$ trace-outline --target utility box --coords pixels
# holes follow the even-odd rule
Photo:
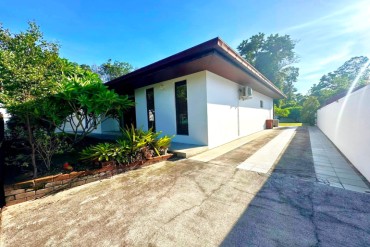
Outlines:
[[[273,127],[279,127],[279,119],[273,119]]]
[[[273,127],[273,120],[272,119],[268,119],[267,121],[266,119],[266,129],[272,129]]]

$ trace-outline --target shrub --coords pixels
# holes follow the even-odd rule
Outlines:
[[[301,115],[302,115],[302,121],[311,125],[315,125],[316,117],[316,112],[320,105],[320,104],[316,97],[312,96],[311,96],[307,98],[303,104]]]
[[[42,129],[38,129],[33,132],[35,132],[34,137],[37,155],[38,158],[42,160],[47,170],[50,170],[52,164],[52,160],[53,156],[57,154],[61,154],[72,150],[66,139],[66,137],[62,134],[51,132],[50,133]]]
[[[129,151],[127,146],[120,146],[116,144],[110,143],[101,143],[87,148],[85,148],[81,153],[81,160],[84,161],[115,161],[119,163],[126,163],[128,162],[127,158]]]
[[[159,151],[161,155],[162,154],[166,154],[167,150],[169,147],[171,143],[171,141],[173,137],[168,137],[170,136],[165,135],[154,142],[154,145],[155,149]]]
[[[288,109],[282,109],[278,107],[274,104],[274,116],[278,118],[283,118],[288,116],[290,112],[289,111]]]
[[[151,128],[147,131],[140,129],[136,129],[132,126],[122,130],[122,138],[118,139],[115,143],[103,143],[88,147],[83,150],[80,155],[82,161],[113,161],[120,164],[126,164],[142,160],[151,158],[155,153],[159,156],[165,153],[171,142],[172,137],[165,136],[158,138],[161,132],[153,132]]]
[[[301,120],[301,115],[302,107],[300,106],[293,106],[295,107],[290,107],[286,108],[289,112],[288,118],[292,119],[296,122],[300,122]]]

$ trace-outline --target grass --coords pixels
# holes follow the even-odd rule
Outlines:
[[[283,127],[294,126],[307,126],[307,124],[303,123],[279,123],[279,127]]]

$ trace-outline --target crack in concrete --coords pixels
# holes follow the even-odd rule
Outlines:
[[[183,210],[174,216],[166,222],[158,229],[153,233],[149,239],[149,241],[153,241],[152,240],[157,234],[160,230],[161,230],[167,225],[174,221],[182,215],[196,208],[199,208],[218,191],[222,189],[222,187],[226,185],[226,183],[234,177],[236,173],[236,169],[231,176],[224,180],[227,180],[225,181],[220,183],[220,185],[216,188],[211,191],[209,195],[205,195],[207,196],[203,199],[202,199],[200,203],[192,206],[189,208]]]

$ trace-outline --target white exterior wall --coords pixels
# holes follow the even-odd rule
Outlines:
[[[221,145],[233,140],[265,129],[265,125],[266,119],[271,119],[273,116],[273,99],[258,92],[254,91],[253,94],[253,98],[245,100],[239,100],[239,89],[240,85],[234,82],[208,71],[207,72],[207,104],[208,126],[208,145],[210,148]],[[263,108],[260,108],[260,100],[263,100]]]
[[[105,120],[100,124],[92,131],[92,133],[97,134],[103,134],[103,133],[108,131],[109,132],[120,131],[120,128],[119,123],[117,119],[109,118],[108,118]],[[68,132],[72,132],[73,131],[71,126],[69,123],[65,123],[65,127],[64,130]],[[82,131],[82,127],[77,130]],[[76,122],[77,124],[77,120],[75,120]]]
[[[102,124],[100,124],[96,127],[97,128],[93,130],[92,133],[101,134],[102,132]],[[73,130],[70,124],[66,122],[64,127],[64,131],[68,132],[72,132]],[[82,128],[80,127],[77,129],[80,131],[82,131]],[[74,117],[76,123],[78,122],[76,118]]]
[[[366,178],[370,182],[370,85],[350,94],[346,101],[344,97],[318,110],[317,115],[317,125],[323,132],[337,147]]]
[[[154,97],[155,113],[156,131],[163,131],[164,134],[171,135],[175,135],[173,141],[177,142],[204,145],[207,145],[208,138],[207,133],[206,82],[206,72],[202,71],[197,73],[169,80],[135,90],[136,115],[137,127],[141,127],[146,130],[148,129],[146,97],[146,88],[154,88]],[[188,111],[188,117],[189,135],[176,135],[176,119],[175,96],[175,83],[186,79],[187,85]]]
[[[111,132],[111,131],[115,132],[119,132],[120,131],[120,127],[119,122],[117,119],[112,118],[108,118],[102,122],[101,127],[101,132],[105,132],[107,131]]]

